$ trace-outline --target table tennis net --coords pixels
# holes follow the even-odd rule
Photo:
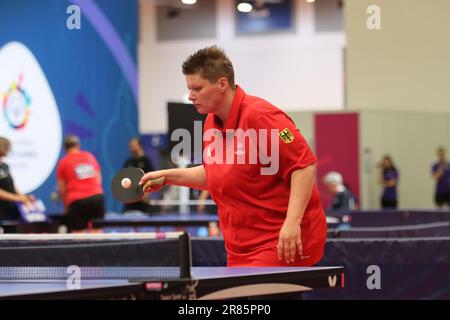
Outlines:
[[[142,238],[144,234],[137,234],[136,237],[121,238],[116,236],[114,238],[102,237],[91,238],[77,237],[72,239],[68,238],[46,238],[45,235],[31,239],[7,239],[0,237],[0,280],[18,280],[22,279],[37,280],[44,279],[49,280],[53,279],[58,280],[66,279],[72,274],[78,272],[82,279],[130,279],[178,279],[190,276],[191,255],[190,250],[190,240],[186,233],[174,238]]]

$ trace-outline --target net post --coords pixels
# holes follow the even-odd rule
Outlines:
[[[191,278],[191,270],[190,270],[192,263],[191,242],[188,233],[184,232],[179,238],[179,242],[180,264],[180,278],[184,279],[189,278]]]

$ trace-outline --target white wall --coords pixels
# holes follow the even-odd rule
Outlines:
[[[287,114],[292,119],[303,136],[306,140],[315,154],[315,127],[314,122],[315,118],[313,112],[303,111],[288,111]]]
[[[435,183],[431,176],[431,166],[437,159],[436,151],[439,146],[443,146],[448,150],[447,157],[450,150],[450,113],[413,112],[415,111],[363,110],[358,112],[359,116],[360,140],[360,197],[362,209],[379,209],[382,190],[379,180],[380,171],[377,165],[385,154],[391,155],[400,175],[398,186],[399,207],[403,209],[418,208],[426,209],[434,207],[433,199],[434,195]],[[315,149],[315,143],[314,139],[315,129],[314,117],[317,112],[288,112],[312,148]]]
[[[415,0],[345,0],[345,25],[348,42],[347,52],[348,108],[356,110],[389,110],[445,113],[450,111],[450,21],[449,17],[450,5],[450,0],[435,0],[431,1]],[[366,20],[369,16],[366,12],[369,5],[377,5],[380,9],[381,30],[369,30],[366,25]]]
[[[380,196],[382,189],[378,182],[379,171],[375,166],[385,152],[391,154],[400,172],[400,176],[398,188],[400,208],[428,208],[433,207],[434,182],[431,177],[430,170],[431,163],[436,160],[436,149],[438,145],[450,146],[450,21],[447,16],[450,11],[450,1],[446,0],[425,1],[421,0],[345,0],[345,25],[347,40],[347,94],[348,108],[360,112],[361,194],[363,209],[379,208]],[[380,8],[381,22],[381,30],[369,30],[366,25],[367,9],[369,5],[376,5]]]
[[[246,92],[262,97],[287,111],[312,110],[336,110],[343,109],[344,103],[343,49],[345,45],[345,36],[342,32],[314,34],[313,20],[314,16],[313,5],[302,0],[296,0],[295,12],[296,30],[292,33],[250,36],[236,36],[234,26],[234,9],[232,0],[217,0],[217,39],[166,41],[160,42],[156,41],[156,9],[152,1],[140,1],[140,42],[138,51],[140,92],[139,96],[140,126],[140,133],[158,133],[167,131],[167,115],[166,106],[168,101],[181,101],[187,92],[180,66],[186,57],[202,47],[217,44],[223,47],[234,64],[237,84],[241,85]]]
[[[399,172],[398,195],[400,208],[434,208],[433,200],[435,183],[431,176],[431,164],[437,160],[436,150],[439,145],[445,146],[449,151],[450,143],[450,115],[446,113],[439,113],[400,111],[378,111],[366,110],[360,112],[360,144],[361,190],[362,208],[367,209],[380,208],[380,197],[383,189],[379,183],[379,171],[377,164],[384,154],[390,154]]]

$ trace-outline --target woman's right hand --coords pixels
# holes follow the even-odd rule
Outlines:
[[[164,176],[162,171],[153,171],[145,174],[141,179],[139,183],[142,186],[144,193],[153,192],[155,192],[159,190],[167,184],[167,182]]]

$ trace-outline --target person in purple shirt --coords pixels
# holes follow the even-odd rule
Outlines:
[[[440,208],[445,204],[450,205],[450,164],[445,158],[445,150],[442,146],[437,149],[438,161],[432,165],[432,173],[433,177],[436,182],[435,196],[434,198],[436,206]]]
[[[398,204],[397,194],[397,190],[396,190],[399,177],[398,171],[394,165],[391,157],[387,155],[383,157],[381,165],[380,164],[381,170],[380,181],[383,187],[383,193],[381,199],[381,206],[383,209],[388,208],[392,209],[396,209]]]

